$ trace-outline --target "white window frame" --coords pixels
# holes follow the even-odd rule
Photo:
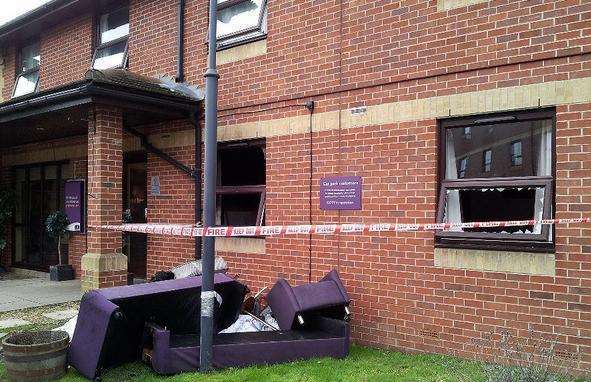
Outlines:
[[[101,13],[98,18],[99,21],[96,25],[96,48],[95,48],[91,65],[91,69],[95,69],[95,65],[99,51],[112,46],[125,42],[125,46],[124,53],[121,63],[119,65],[108,68],[99,69],[97,70],[112,69],[117,69],[126,68],[128,64],[128,56],[129,34],[107,42],[105,43],[101,43],[101,28],[100,21],[103,17],[112,13],[120,11],[126,9],[129,13],[129,6],[125,5],[116,9],[106,12]]]
[[[252,27],[241,30],[235,32],[218,38],[217,41],[217,50],[222,50],[263,39],[267,38],[267,32],[268,0],[263,0],[261,4],[261,11],[259,15],[259,19],[257,25]],[[217,4],[218,10],[218,15],[221,10],[252,0],[225,0]]]
[[[30,69],[23,69],[23,50],[28,47],[35,45],[37,45],[39,57],[40,57],[40,44],[37,40],[37,42],[32,42],[22,46],[18,54],[18,62],[20,67],[20,71],[16,74],[15,82],[13,87],[12,98],[21,97],[26,95],[35,93],[38,91],[40,75],[39,76],[40,68],[40,60],[38,65]],[[23,77],[34,73],[37,73],[37,77],[34,90],[32,91],[15,96],[18,86],[19,80]]]

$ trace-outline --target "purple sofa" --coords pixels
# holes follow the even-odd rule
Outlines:
[[[145,325],[149,322],[167,328],[178,334],[186,334],[190,333],[194,336],[200,332],[200,304],[201,276],[182,279],[164,281],[131,286],[117,287],[87,292],[82,298],[77,323],[68,353],[68,363],[89,379],[94,379],[99,376],[102,369],[141,359]],[[216,292],[222,297],[222,305],[216,304],[214,315],[214,321],[218,330],[223,330],[232,324],[238,316],[246,291],[246,287],[225,274],[216,274],[214,280]]]
[[[273,288],[267,298],[275,316],[278,320],[282,331],[223,334],[214,335],[213,366],[219,368],[271,364],[311,358],[326,357],[342,358],[348,356],[350,332],[346,311],[350,300],[335,270],[319,282],[293,288],[284,280],[280,280]],[[151,323],[147,331],[144,349],[144,359],[157,373],[166,375],[198,370],[199,366],[199,336],[194,334],[178,334],[172,329]],[[302,314],[301,322],[295,318]]]

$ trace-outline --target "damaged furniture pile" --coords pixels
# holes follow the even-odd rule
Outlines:
[[[87,292],[83,297],[68,353],[68,363],[89,379],[98,379],[103,369],[142,359],[152,367],[155,372],[166,375],[199,370],[201,276],[177,277],[196,272],[186,265],[182,274],[175,272],[175,279],[123,287],[117,287]],[[349,298],[336,270],[331,271],[320,282],[293,287],[285,280],[279,280],[266,296],[262,296],[264,290],[253,296],[245,285],[223,272],[224,264],[220,263],[214,279],[216,298],[214,313],[215,334],[213,352],[213,363],[216,368],[271,364],[320,357],[346,358],[349,350]]]

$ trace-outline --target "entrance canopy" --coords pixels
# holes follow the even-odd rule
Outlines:
[[[110,105],[123,109],[123,126],[132,127],[178,119],[189,118],[199,112],[203,95],[201,89],[164,78],[160,79],[139,75],[121,69],[93,70],[87,72],[83,80],[62,87],[15,98],[0,105],[0,149],[23,144],[87,134],[88,125],[88,108],[94,104]]]

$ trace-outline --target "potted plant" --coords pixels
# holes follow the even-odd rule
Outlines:
[[[74,271],[71,265],[66,264],[62,264],[61,243],[62,238],[67,232],[67,228],[70,223],[68,216],[61,211],[57,211],[50,214],[47,218],[45,224],[48,235],[57,240],[58,258],[58,265],[54,266],[50,266],[50,281],[60,281],[71,280],[75,278]]]
[[[7,244],[6,232],[7,230],[7,224],[9,223],[14,211],[15,197],[13,191],[8,189],[0,189],[0,253],[4,250]]]

